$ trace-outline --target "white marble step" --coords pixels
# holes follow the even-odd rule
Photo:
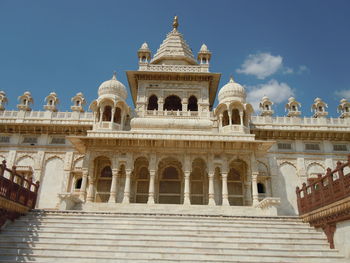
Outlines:
[[[11,226],[7,227],[7,231],[18,230],[25,231],[29,231],[33,229],[37,230],[46,231],[46,230],[53,231],[74,231],[79,230],[83,228],[88,231],[93,230],[97,230],[102,232],[107,231],[111,232],[130,229],[131,230],[148,230],[167,231],[171,230],[180,231],[211,231],[209,232],[217,231],[218,233],[223,232],[232,232],[236,233],[242,232],[255,233],[259,232],[280,233],[316,233],[312,228],[297,228],[299,227],[291,228],[281,228],[272,227],[268,225],[254,226],[249,226],[235,225],[231,226],[209,225],[168,225],[164,225],[161,223],[156,223],[144,225],[133,223],[135,222],[124,224],[77,224],[70,224],[67,221],[66,224],[58,223],[47,224],[41,225],[31,225],[27,226],[18,224],[17,223],[15,227]]]
[[[119,235],[130,235],[134,234],[141,235],[165,235],[172,236],[187,235],[194,234],[200,236],[211,236],[209,237],[219,236],[228,238],[237,237],[247,237],[251,236],[258,237],[266,237],[289,238],[310,237],[310,233],[302,232],[301,233],[293,232],[286,232],[282,231],[278,232],[262,231],[245,231],[245,229],[238,229],[230,231],[206,230],[184,230],[180,229],[176,230],[158,229],[148,229],[144,228],[134,229],[107,229],[109,228],[101,229],[63,229],[52,227],[53,228],[40,229],[40,234],[48,234],[48,236],[64,237],[69,236],[73,237],[78,236],[85,236],[89,234],[95,235],[99,235],[101,237],[105,237]],[[10,229],[5,229],[3,232],[8,235],[27,235],[39,233],[37,230],[25,230],[12,228]],[[317,236],[322,237],[324,234],[315,232],[316,233],[311,233],[313,236]]]
[[[221,262],[262,263],[324,263],[335,262],[340,263],[343,259],[337,250],[330,250],[324,235],[303,223],[298,219],[290,217],[217,217],[207,216],[132,214],[57,212],[40,212],[33,212],[9,225],[0,234],[0,263],[5,262],[48,262],[62,263],[70,262],[93,263],[167,262],[204,262],[217,263]]]
[[[287,250],[310,251],[319,251],[328,250],[329,245],[325,243],[317,244],[310,244],[306,247],[305,244],[295,243],[265,242],[259,242],[252,240],[249,242],[229,242],[230,240],[223,242],[194,242],[191,240],[185,240],[179,241],[170,239],[165,241],[159,240],[138,239],[114,240],[81,240],[78,242],[73,243],[71,239],[60,240],[54,239],[56,240],[46,240],[36,241],[35,244],[24,241],[17,241],[17,242],[6,240],[0,241],[0,248],[12,247],[13,248],[28,248],[45,247],[53,249],[58,246],[62,248],[82,249],[90,247],[92,250],[96,247],[111,247],[111,249],[118,246],[128,246],[132,247],[137,246],[144,246],[147,242],[147,246],[152,247],[160,247],[158,248],[167,247],[190,248],[205,248],[212,249],[210,248],[237,249],[241,248],[244,249],[280,249]]]
[[[226,221],[222,222],[214,221],[195,221],[191,220],[185,221],[167,221],[163,220],[159,221],[153,220],[132,220],[134,225],[154,225],[155,223],[160,224],[166,226],[208,226],[220,228],[223,227],[248,227],[267,228],[265,227],[280,229],[290,228],[297,229],[310,229],[309,225],[303,223],[297,224],[284,224],[282,223],[276,224],[270,221],[269,223],[253,222]],[[130,220],[122,219],[115,220],[111,221],[112,220],[95,219],[87,220],[64,218],[58,219],[42,219],[39,221],[27,220],[18,220],[15,225],[22,226],[33,225],[38,226],[56,224],[54,225],[61,224],[77,225],[85,224],[83,225],[102,224],[108,224],[112,225],[116,224],[121,225],[126,225],[130,224]]]
[[[66,237],[62,236],[60,237],[45,233],[30,234],[22,235],[9,235],[5,233],[0,234],[0,242],[20,242],[24,241],[47,242],[54,241],[63,242],[67,241],[78,243],[86,241],[102,242],[107,241],[114,242],[126,240],[137,241],[137,240],[154,241],[166,242],[169,241],[180,242],[189,241],[197,243],[202,242],[229,243],[249,243],[256,242],[261,244],[266,243],[289,244],[299,244],[303,246],[318,245],[322,245],[326,244],[329,247],[328,243],[323,236],[314,236],[290,238],[280,237],[255,237],[253,236],[243,237],[239,235],[229,237],[229,238],[217,236],[212,236],[184,235],[176,235],[171,236],[167,235],[144,235],[140,236],[140,234],[118,235],[102,236],[94,234],[84,235],[71,235],[67,233]]]
[[[300,254],[287,252],[271,251],[263,250],[265,251],[251,251],[238,250],[234,252],[228,253],[225,251],[219,251],[215,253],[203,252],[198,253],[190,252],[188,253],[177,250],[173,253],[172,253],[149,249],[144,251],[130,249],[130,250],[120,248],[118,251],[95,251],[77,250],[73,251],[56,249],[55,250],[35,248],[35,250],[29,249],[18,250],[16,249],[0,249],[0,255],[2,255],[2,260],[13,260],[16,254],[20,253],[22,259],[45,258],[48,262],[54,259],[66,259],[66,262],[73,262],[72,258],[77,258],[82,262],[86,262],[86,259],[91,258],[100,259],[100,262],[112,262],[107,259],[114,259],[114,263],[121,259],[132,259],[130,258],[154,261],[155,260],[175,260],[189,260],[196,261],[203,260],[215,262],[222,261],[254,261],[260,260],[270,262],[286,262],[284,261],[310,263],[312,262],[325,263],[335,262],[342,257],[335,254],[331,255],[328,253],[324,253]]]

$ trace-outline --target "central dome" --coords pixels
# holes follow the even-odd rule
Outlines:
[[[114,73],[112,79],[104,82],[99,86],[98,92],[98,96],[100,97],[104,95],[115,95],[120,97],[125,100],[127,97],[127,93],[126,88],[121,82],[117,80],[116,75],[116,73]]]
[[[234,101],[239,101],[244,103],[246,98],[246,93],[244,87],[234,81],[232,77],[231,77],[229,82],[220,89],[218,96],[219,103],[222,103]]]

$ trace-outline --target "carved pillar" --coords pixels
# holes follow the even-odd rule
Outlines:
[[[88,174],[88,169],[83,169],[82,172],[82,182],[80,190],[79,197],[82,201],[85,201],[86,193],[87,184]]]
[[[184,200],[183,204],[185,205],[189,205],[191,204],[190,197],[190,171],[185,171],[184,174],[184,180],[185,178],[184,185]]]
[[[156,171],[154,170],[150,170],[150,175],[149,188],[148,199],[147,204],[153,204],[155,203],[154,198],[155,181],[155,179]]]
[[[130,169],[126,169],[126,177],[125,182],[124,195],[122,203],[130,203],[130,194],[131,178],[131,174],[132,170]]]
[[[89,202],[93,202],[94,198],[94,180],[93,175],[89,175],[89,183],[87,197],[86,201]]]
[[[215,173],[214,171],[210,171],[208,175],[209,179],[209,183],[208,198],[208,205],[216,205],[214,195],[214,177]]]
[[[223,172],[221,175],[222,179],[222,205],[224,206],[228,206],[230,205],[228,199],[228,193],[227,180],[228,174],[227,172]]]
[[[102,123],[103,115],[103,111],[101,107],[100,109],[100,114],[99,119],[100,117],[99,123],[101,124]]]
[[[219,114],[219,128],[221,129],[223,127],[222,124],[223,114]]]
[[[115,203],[116,201],[117,187],[117,183],[118,177],[117,179],[118,173],[118,169],[113,169],[112,172],[112,179],[110,191],[109,203]]]
[[[230,127],[232,124],[232,111],[228,110],[229,122]]]
[[[115,111],[115,108],[112,108],[111,117],[111,122],[110,120],[111,124],[114,122]]]
[[[258,173],[254,172],[252,174],[252,192],[253,202],[253,206],[257,205],[259,202],[258,198],[258,194],[257,181]]]
[[[240,122],[241,126],[244,126],[243,116],[243,112],[241,110],[239,114],[240,114]]]

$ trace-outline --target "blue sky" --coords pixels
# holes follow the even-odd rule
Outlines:
[[[284,106],[289,96],[294,95],[301,103],[303,116],[311,116],[310,108],[314,98],[319,97],[328,103],[330,116],[338,116],[336,108],[342,96],[350,97],[350,80],[349,76],[350,46],[350,1],[345,0],[321,1],[267,1],[209,1],[205,0],[197,1],[78,1],[36,1],[0,0],[0,89],[5,91],[9,100],[7,109],[16,109],[17,97],[29,90],[34,98],[33,110],[43,110],[44,98],[53,90],[57,93],[61,101],[59,109],[63,111],[69,110],[71,103],[70,99],[78,92],[82,91],[89,103],[97,97],[97,89],[101,82],[111,78],[113,71],[117,71],[117,78],[127,86],[125,71],[138,69],[136,51],[145,40],[154,54],[170,29],[174,14],[179,16],[180,29],[195,55],[204,42],[212,52],[211,71],[223,73],[219,88],[226,84],[230,75],[234,75],[235,80],[246,87],[251,103],[256,103],[260,95],[269,95],[275,102],[275,110],[280,117],[284,115]]]

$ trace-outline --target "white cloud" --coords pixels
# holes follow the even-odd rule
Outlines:
[[[248,92],[247,95],[247,101],[252,104],[255,110],[259,110],[259,101],[260,103],[262,97],[264,96],[268,96],[273,103],[278,104],[288,99],[289,97],[294,96],[294,92],[288,84],[272,79],[266,83],[257,85],[258,86],[253,86],[247,87]]]
[[[283,74],[293,74],[294,73],[294,69],[289,67],[284,67],[283,72]]]
[[[309,70],[309,68],[308,67],[304,65],[300,65],[297,72],[298,74],[302,74],[302,73],[310,71]]]
[[[343,90],[339,91],[337,91],[336,90],[335,95],[341,98],[343,98],[350,99],[350,90]]]
[[[269,53],[259,53],[255,54],[250,54],[241,66],[241,68],[236,70],[239,73],[256,76],[259,79],[264,79],[269,76],[273,74],[279,70],[282,67],[283,59],[281,56],[274,56]]]

